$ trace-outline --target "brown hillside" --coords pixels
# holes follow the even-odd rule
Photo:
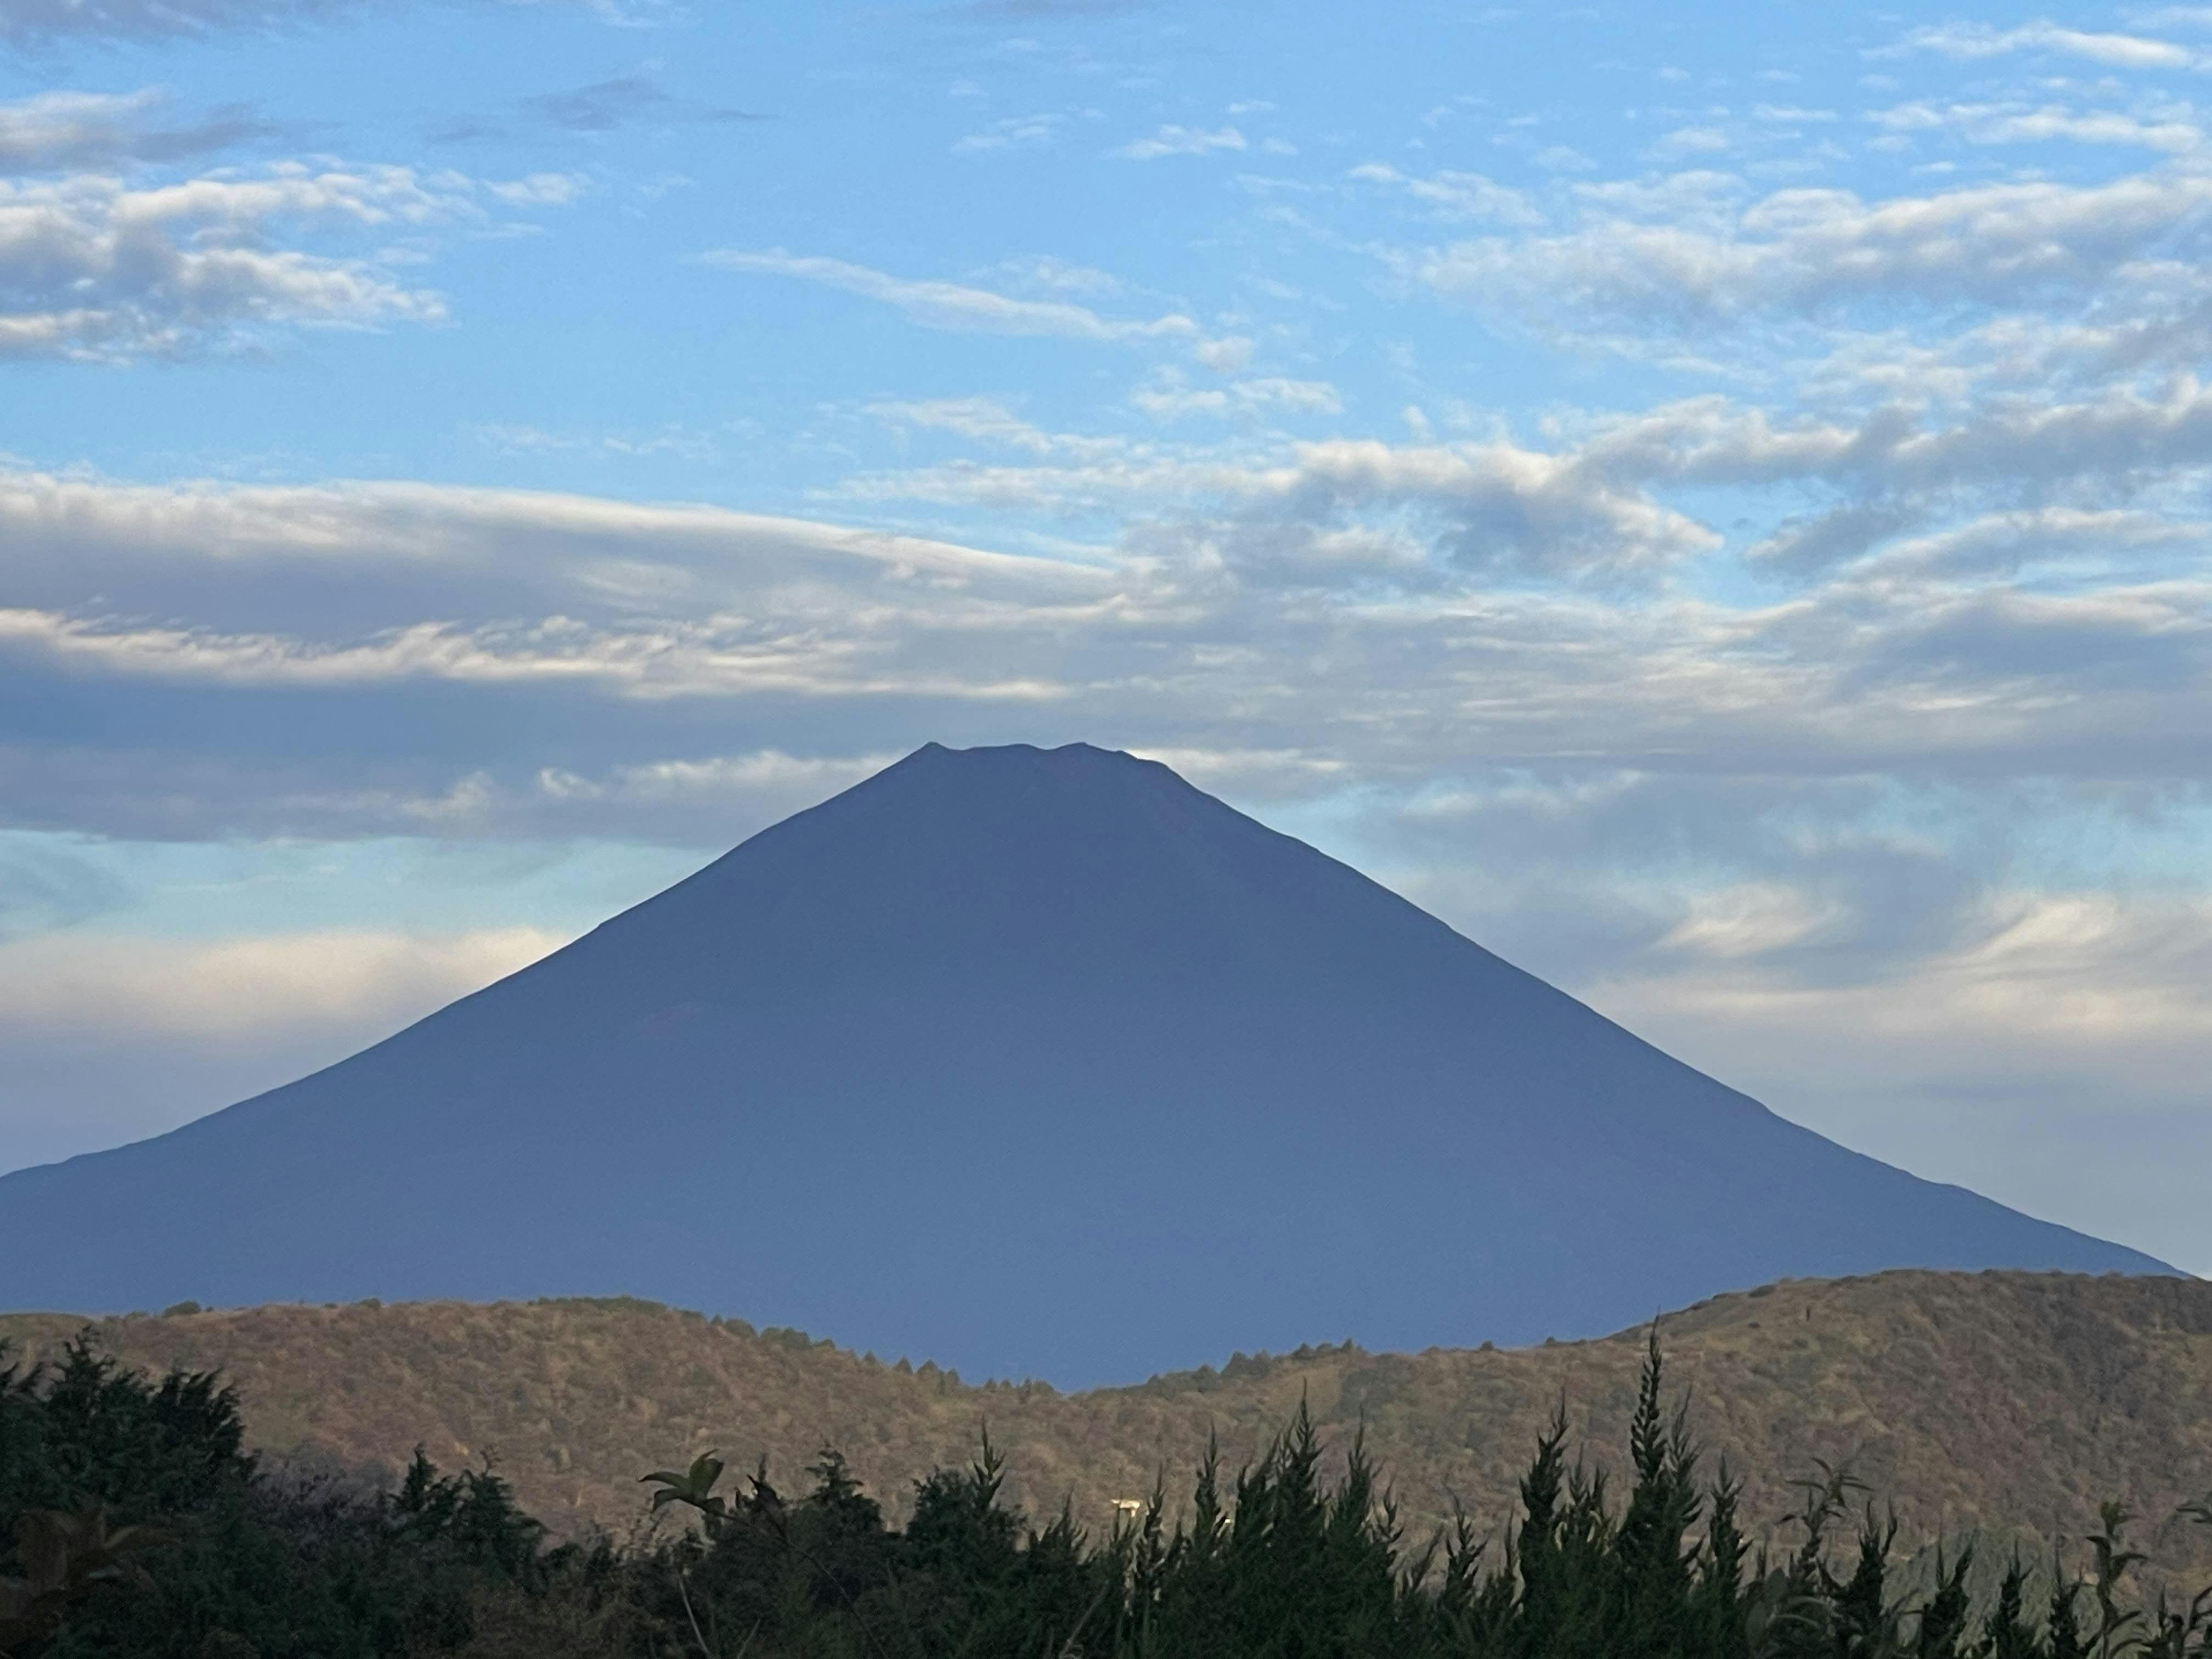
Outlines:
[[[559,1528],[630,1522],[641,1510],[638,1474],[713,1446],[741,1468],[762,1456],[791,1488],[819,1445],[835,1443],[893,1508],[916,1475],[969,1456],[983,1425],[1010,1459],[1010,1493],[1034,1514],[1072,1500],[1079,1519],[1102,1522],[1113,1498],[1145,1493],[1164,1468],[1170,1498],[1182,1492],[1211,1428],[1231,1465],[1251,1455],[1304,1396],[1340,1442],[1363,1421],[1415,1527],[1443,1515],[1455,1493],[1486,1526],[1504,1516],[1533,1440],[1559,1397],[1595,1460],[1621,1465],[1643,1333],[1531,1348],[1383,1355],[1328,1346],[1070,1396],[1041,1384],[970,1386],[929,1365],[914,1372],[820,1342],[625,1300],[558,1300],[527,1304],[283,1306],[102,1320],[89,1327],[102,1346],[133,1366],[220,1367],[241,1391],[252,1437],[263,1448],[396,1468],[418,1442],[445,1466],[493,1457],[530,1509]],[[2212,1283],[2182,1279],[1902,1272],[1838,1281],[1790,1281],[1701,1303],[1662,1322],[1671,1387],[1691,1391],[1692,1428],[1709,1450],[1751,1476],[1747,1514],[1765,1523],[1793,1505],[1788,1482],[1819,1459],[1845,1462],[1897,1507],[1910,1536],[1974,1526],[2080,1537],[2102,1498],[2122,1498],[2170,1564],[2196,1547],[2190,1530],[2165,1522],[2179,1502],[2212,1491]],[[0,1339],[32,1355],[52,1352],[84,1322],[62,1315],[0,1316]]]

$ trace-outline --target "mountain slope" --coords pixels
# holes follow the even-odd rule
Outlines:
[[[561,1526],[593,1519],[620,1529],[640,1513],[639,1474],[715,1447],[739,1469],[763,1457],[787,1491],[827,1440],[896,1511],[920,1474],[971,1457],[981,1425],[1009,1457],[1010,1493],[1034,1514],[1054,1514],[1065,1498],[1095,1528],[1115,1498],[1146,1493],[1164,1469],[1170,1498],[1187,1497],[1188,1477],[1212,1431],[1231,1468],[1250,1457],[1305,1397],[1338,1448],[1363,1424],[1417,1530],[1444,1516],[1455,1493],[1484,1527],[1503,1516],[1536,1434],[1563,1397],[1575,1437],[1620,1477],[1644,1333],[1522,1349],[1382,1355],[1330,1346],[1076,1395],[1036,1386],[969,1387],[931,1366],[915,1373],[787,1332],[760,1332],[631,1301],[272,1308],[104,1321],[97,1340],[132,1364],[221,1365],[241,1389],[250,1435],[259,1446],[398,1468],[418,1442],[449,1468],[491,1455],[532,1511]],[[1717,1298],[1662,1322],[1670,1392],[1690,1390],[1692,1426],[1710,1455],[1750,1478],[1744,1512],[1757,1533],[1792,1508],[1814,1457],[1850,1465],[1900,1512],[1908,1540],[1968,1525],[2079,1538],[2103,1498],[2124,1500],[2166,1564],[2203,1557],[2202,1529],[2165,1524],[2177,1504],[2212,1491],[2212,1283],[2168,1278],[1899,1272],[1847,1281],[1795,1281]],[[0,1317],[0,1340],[51,1352],[78,1324],[53,1315]]]
[[[1345,866],[1231,810],[1156,764],[1085,747],[950,751],[933,745],[830,801],[786,821],[569,947],[333,1067],[153,1140],[0,1178],[0,1306],[157,1307],[170,1302],[635,1293],[936,1353],[969,1370],[1091,1382],[1188,1363],[1225,1341],[1280,1348],[1321,1328],[1389,1348],[1596,1334],[1728,1287],[1904,1266],[2165,1272],[2158,1262],[1850,1153],[1679,1063]]]

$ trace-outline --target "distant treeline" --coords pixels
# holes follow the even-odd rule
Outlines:
[[[1462,1517],[1434,1537],[1406,1538],[1375,1462],[1356,1444],[1334,1480],[1303,1407],[1256,1464],[1230,1473],[1208,1455],[1183,1503],[1157,1491],[1111,1525],[1088,1530],[1066,1512],[1039,1528],[1001,1498],[1002,1464],[986,1437],[974,1463],[918,1481],[904,1526],[892,1527],[833,1449],[820,1454],[802,1496],[780,1492],[764,1469],[726,1489],[713,1456],[644,1477],[654,1512],[694,1523],[553,1547],[491,1469],[442,1475],[419,1455],[393,1490],[269,1468],[245,1451],[237,1399],[210,1373],[132,1374],[80,1340],[52,1367],[0,1367],[0,1655],[42,1659],[368,1659],[455,1653],[480,1659],[1320,1659],[1324,1655],[1620,1659],[2212,1659],[2212,1589],[2187,1601],[2139,1594],[2124,1512],[2108,1505],[2075,1552],[1978,1573],[1967,1541],[1937,1553],[1930,1571],[1899,1575],[1894,1527],[1844,1472],[1815,1468],[1779,1547],[1753,1544],[1728,1471],[1702,1475],[1683,1408],[1666,1409],[1656,1339],[1646,1360],[1619,1498],[1603,1472],[1568,1457],[1564,1414],[1537,1443],[1511,1516]]]

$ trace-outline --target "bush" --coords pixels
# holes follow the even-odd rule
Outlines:
[[[505,1484],[489,1470],[443,1477],[419,1454],[398,1492],[380,1494],[327,1477],[284,1480],[268,1474],[244,1451],[237,1400],[212,1374],[175,1371],[158,1381],[124,1371],[80,1340],[50,1370],[0,1365],[0,1524],[19,1533],[28,1516],[92,1513],[120,1525],[155,1523],[166,1541],[143,1556],[144,1584],[94,1584],[56,1632],[19,1644],[42,1659],[370,1659],[459,1646],[474,1635],[473,1604],[487,1585],[535,1585],[550,1565],[539,1551],[543,1528],[515,1508]],[[0,1579],[33,1577],[15,1545],[0,1551]]]

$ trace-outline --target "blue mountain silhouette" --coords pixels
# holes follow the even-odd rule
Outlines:
[[[1904,1266],[2171,1273],[2163,1263],[1846,1151],[1674,1060],[1335,860],[1234,811],[1158,764],[1083,745],[950,750],[933,744],[824,804],[785,821],[565,949],[330,1068],[150,1140],[0,1178],[0,1305],[98,1311],[201,1303],[633,1293],[987,1373],[1097,1384],[1250,1350],[1346,1338],[1392,1349],[1599,1334],[1728,1288]]]

